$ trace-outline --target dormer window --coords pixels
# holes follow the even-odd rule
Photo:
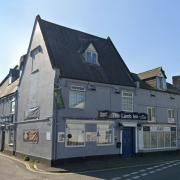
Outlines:
[[[87,63],[99,65],[98,60],[98,53],[97,53],[95,48],[94,48],[93,44],[90,44],[86,50],[85,53],[85,60]]]
[[[88,63],[97,64],[98,64],[97,59],[97,53],[96,52],[88,51],[86,53],[86,60]]]
[[[12,76],[9,76],[8,80],[8,84],[9,86],[12,82]]]
[[[166,80],[164,77],[159,77],[155,78],[157,79],[157,88],[161,90],[166,90],[167,89]]]

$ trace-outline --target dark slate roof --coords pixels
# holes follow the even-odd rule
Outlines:
[[[61,70],[60,71],[61,77],[80,80],[110,84],[120,85],[125,86],[135,86],[129,70],[110,39],[110,38],[105,39],[92,35],[82,32],[58,25],[41,19],[40,16],[37,16],[37,19],[40,25],[41,30],[43,35],[51,62],[53,68],[57,68]],[[92,65],[85,62],[84,59],[83,52],[87,47],[91,42],[97,51],[98,55],[98,60],[100,65]]]
[[[159,76],[161,73],[163,74],[166,79],[166,76],[164,70],[163,71],[162,67],[159,67],[157,68],[143,72],[138,74],[138,76],[139,76],[141,80],[147,79]]]
[[[5,81],[11,76],[12,76],[12,81],[14,81],[18,79],[19,77],[19,70],[17,64],[15,67],[10,69],[9,72],[5,78],[0,82],[0,86],[2,86]]]
[[[139,82],[140,88],[145,89],[164,92],[175,94],[180,94],[180,90],[178,89],[173,85],[169,83],[165,83],[167,84],[167,90],[165,91],[159,90],[147,84],[145,80],[141,80],[139,77],[139,74],[131,73],[133,78],[134,82]]]

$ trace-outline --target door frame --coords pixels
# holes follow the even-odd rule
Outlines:
[[[5,145],[5,129],[3,129],[5,128],[1,129],[1,146],[0,151],[4,151]]]
[[[137,122],[121,122],[124,128],[125,127],[133,127],[134,129],[135,134],[134,132],[135,135],[135,155],[138,151],[138,135]],[[119,154],[122,155],[122,148],[123,144],[122,139],[122,135],[123,129],[120,129],[120,133],[119,131],[121,145]]]
[[[135,137],[135,128],[133,127],[124,127],[123,129],[122,136],[122,156],[127,157],[131,157],[135,155],[136,153],[136,149],[135,147],[136,145],[135,140],[136,142]],[[124,138],[123,136],[126,134],[127,136],[126,132],[127,133],[131,136],[128,136],[128,140],[129,139],[131,144],[128,144],[131,146],[127,146],[126,149],[123,144],[124,142]]]

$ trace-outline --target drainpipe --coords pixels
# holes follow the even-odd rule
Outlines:
[[[52,150],[51,155],[51,166],[53,166],[56,159],[57,143],[57,125],[56,127],[57,123],[57,113],[56,100],[54,91],[55,89],[56,83],[58,82],[59,78],[59,72],[56,68],[55,73],[54,83],[53,92],[53,111],[52,126],[52,147],[51,152]]]
[[[17,154],[16,153],[16,149],[17,137],[17,124],[18,110],[18,91],[17,89],[15,96],[15,118],[13,123],[14,125],[14,135],[13,150],[13,155]]]

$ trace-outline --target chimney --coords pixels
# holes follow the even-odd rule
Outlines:
[[[172,77],[173,83],[173,84],[176,88],[180,89],[180,76],[174,76]]]

